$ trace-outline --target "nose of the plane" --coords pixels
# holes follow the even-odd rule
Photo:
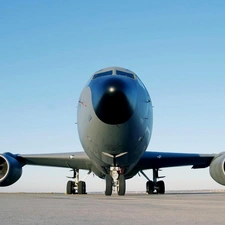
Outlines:
[[[92,96],[92,101],[95,112],[99,119],[108,124],[120,124],[126,122],[132,115],[134,111],[136,104],[136,85],[135,81],[130,78],[119,76],[106,76],[92,81],[94,82],[90,85]]]

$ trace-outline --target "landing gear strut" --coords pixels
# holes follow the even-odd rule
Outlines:
[[[69,177],[75,179],[75,181],[68,181],[67,184],[66,190],[66,194],[86,194],[86,183],[83,181],[79,181],[79,171],[78,169],[74,169],[73,171],[74,173],[73,177]]]
[[[165,192],[165,186],[164,181],[157,181],[158,178],[164,178],[164,175],[163,177],[159,177],[158,174],[159,169],[153,169],[153,181],[150,180],[143,171],[140,171],[148,181],[146,183],[146,193],[149,194],[164,194]]]
[[[106,185],[105,194],[106,196],[110,196],[112,194],[112,190],[118,189],[117,190],[118,195],[125,195],[126,189],[126,183],[124,175],[119,167],[110,167],[110,174],[107,174],[105,177]]]

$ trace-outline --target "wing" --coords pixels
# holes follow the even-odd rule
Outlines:
[[[43,154],[20,155],[14,154],[8,152],[6,153],[0,154],[0,186],[8,186],[14,183],[21,177],[22,173],[22,167],[26,165],[48,166],[57,167],[63,167],[75,169],[92,170],[93,166],[91,161],[88,157],[84,152],[69,153]]]
[[[144,154],[135,167],[134,170],[138,171],[148,169],[157,169],[165,167],[187,166],[192,166],[193,169],[202,168],[208,167],[213,159],[216,155],[214,154],[202,154],[182,153],[161,152],[145,152]]]
[[[79,169],[90,170],[92,166],[92,164],[85,152],[67,152],[69,153],[43,154],[39,154],[21,155],[17,155],[17,160],[23,164],[24,165],[32,165],[42,166],[63,167],[76,169]]]

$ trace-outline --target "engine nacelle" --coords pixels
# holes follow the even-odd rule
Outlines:
[[[21,177],[22,173],[22,167],[21,163],[17,160],[13,154],[9,153],[3,153],[5,154],[0,154],[0,186],[8,186],[14,183]]]
[[[210,174],[213,179],[218,183],[222,185],[225,185],[225,152],[220,153],[219,155],[215,156],[210,165]]]

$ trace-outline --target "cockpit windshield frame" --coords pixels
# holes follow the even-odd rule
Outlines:
[[[118,75],[125,76],[130,78],[135,79],[135,75],[129,72],[125,72],[120,70],[116,70],[116,74]]]
[[[96,74],[94,74],[93,79],[104,76],[108,75],[112,75],[113,73],[113,71],[112,70],[108,70],[110,71],[100,72]]]

